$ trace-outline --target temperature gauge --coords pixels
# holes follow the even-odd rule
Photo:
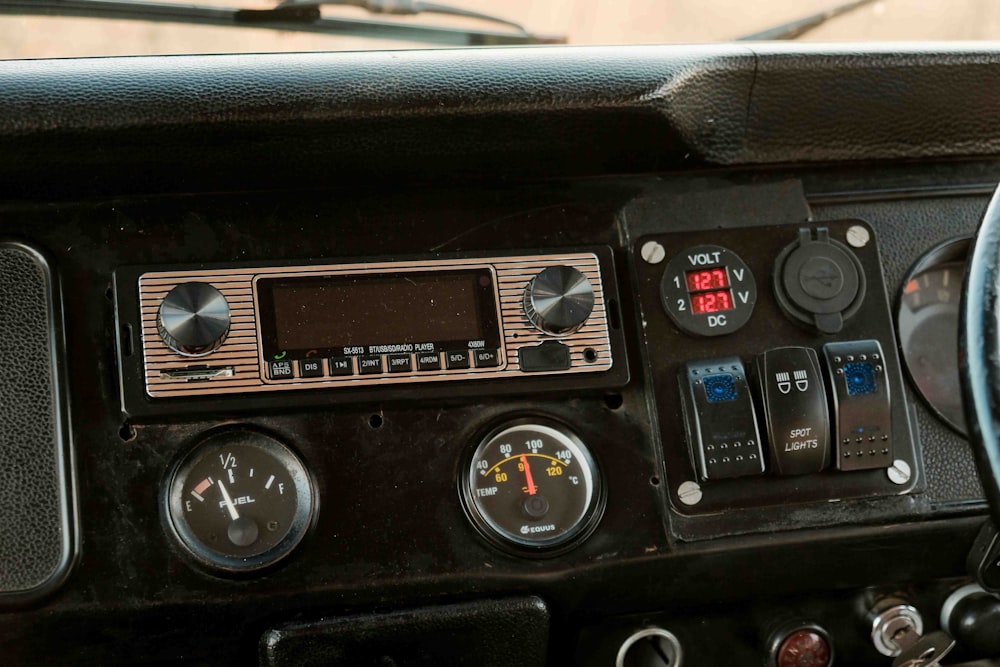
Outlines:
[[[176,466],[169,482],[166,499],[169,523],[180,544],[201,563],[228,572],[255,571],[273,564],[285,557],[298,545],[311,523],[316,510],[316,501],[311,478],[299,458],[287,447],[273,438],[253,431],[231,430],[216,433],[202,440]]]
[[[551,550],[567,546],[587,536],[599,520],[604,500],[600,477],[590,453],[576,436],[560,427],[525,421],[506,425],[488,435],[476,449],[461,487],[466,506],[473,523],[490,539],[502,545],[537,551]]]

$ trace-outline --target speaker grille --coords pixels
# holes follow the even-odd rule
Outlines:
[[[72,561],[74,541],[71,506],[71,479],[63,406],[60,364],[62,343],[61,326],[56,307],[56,290],[46,261],[39,253],[21,244],[0,242],[0,427],[0,602],[18,602],[47,593],[64,579]]]

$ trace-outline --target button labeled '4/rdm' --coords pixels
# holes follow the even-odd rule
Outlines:
[[[797,347],[770,349],[756,358],[756,376],[764,406],[771,453],[772,469],[776,474],[793,475],[819,472],[827,467],[829,459],[829,414],[821,371],[816,353],[811,348]]]

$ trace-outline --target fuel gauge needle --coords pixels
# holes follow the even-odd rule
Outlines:
[[[240,518],[238,512],[221,479],[218,482],[226,505],[231,518],[234,522]]]
[[[535,495],[537,492],[537,487],[534,482],[528,461],[526,455],[521,455],[521,461],[524,468],[528,489],[529,495]]]

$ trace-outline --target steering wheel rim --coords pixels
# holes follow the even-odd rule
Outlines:
[[[973,446],[977,467],[994,523],[1000,526],[1000,186],[991,199],[972,245],[967,263],[960,306],[959,363],[962,392],[969,438]]]

